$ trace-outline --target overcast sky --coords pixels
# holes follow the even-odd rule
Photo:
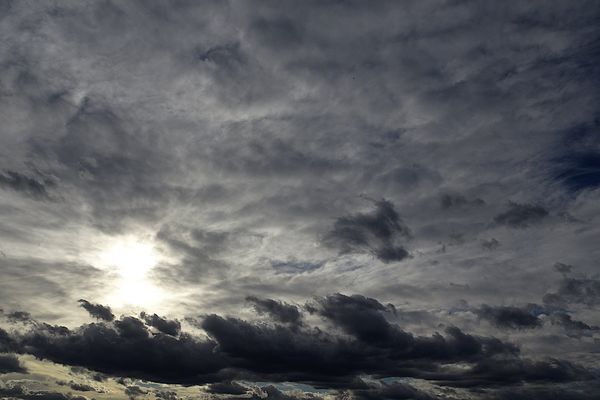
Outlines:
[[[600,3],[596,1],[354,1],[350,0],[294,1],[18,1],[0,0],[0,398],[53,400],[114,399],[428,400],[437,399],[510,400],[592,400],[600,393],[600,109]]]

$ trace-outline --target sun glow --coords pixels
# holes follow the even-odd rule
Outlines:
[[[128,238],[117,241],[100,254],[101,263],[109,270],[115,274],[116,278],[113,289],[106,300],[115,307],[132,306],[152,306],[164,299],[165,293],[150,280],[149,273],[160,262],[160,255],[150,243],[133,238]]]

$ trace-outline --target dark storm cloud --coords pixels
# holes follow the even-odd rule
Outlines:
[[[400,261],[408,256],[408,251],[403,247],[406,240],[411,238],[410,230],[404,223],[392,203],[386,200],[375,201],[375,210],[370,213],[360,213],[338,218],[335,223],[332,230],[326,234],[322,241],[325,246],[338,249],[342,254],[349,253],[369,253],[384,262]]]
[[[198,341],[186,334],[182,334],[177,338],[163,334],[150,335],[141,321],[133,317],[125,317],[116,321],[114,327],[100,323],[85,325],[77,329],[58,334],[40,330],[32,330],[21,338],[21,343],[27,351],[37,356],[67,365],[81,366],[92,370],[114,375],[123,374],[127,376],[143,378],[163,382],[206,382],[206,374],[215,373],[224,367],[223,357],[214,353],[216,343]]]
[[[325,330],[314,327],[275,325],[249,322],[236,318],[208,315],[200,323],[210,339],[194,337],[182,332],[176,337],[160,333],[151,335],[141,320],[127,316],[117,319],[114,324],[102,323],[87,324],[75,329],[48,329],[49,325],[35,324],[25,333],[3,334],[2,349],[11,349],[67,365],[78,366],[113,375],[176,383],[223,383],[211,389],[226,390],[231,379],[307,382],[316,386],[353,390],[366,389],[365,396],[372,392],[372,388],[356,385],[357,376],[364,374],[380,377],[406,376],[429,380],[447,386],[472,387],[521,381],[569,381],[588,378],[587,371],[564,361],[543,361],[535,362],[520,358],[516,347],[493,338],[469,335],[454,327],[446,329],[445,335],[416,336],[385,320],[385,313],[393,313],[393,306],[385,306],[376,300],[360,296],[344,296],[340,294],[317,299],[307,308],[331,323],[334,330]],[[471,367],[455,371],[443,367],[460,361]],[[412,393],[396,388],[389,393]]]
[[[530,307],[521,308],[510,306],[493,306],[483,305],[475,311],[478,317],[488,321],[499,328],[510,329],[528,329],[537,328],[542,325],[542,321],[531,311]]]
[[[301,314],[296,306],[279,301],[263,298],[259,298],[255,296],[249,296],[245,299],[252,303],[257,313],[262,314],[268,314],[273,319],[280,322],[294,324],[300,322]]]
[[[78,300],[82,308],[83,308],[93,317],[101,320],[110,321],[114,320],[115,316],[112,312],[110,307],[99,304],[95,304],[83,299]]]
[[[143,312],[139,315],[146,323],[148,325],[153,327],[166,334],[173,336],[177,336],[181,329],[181,323],[176,320],[171,320],[161,317],[156,314],[149,315]]]
[[[309,311],[316,312],[323,316],[350,334],[354,335],[360,339],[369,342],[381,342],[394,341],[397,333],[400,333],[386,319],[383,312],[392,310],[388,309],[376,300],[359,295],[347,296],[340,294],[336,294],[322,298],[316,300],[318,305],[315,309],[309,304]]]
[[[143,322],[137,318],[129,316],[124,317],[115,321],[114,324],[121,337],[128,339],[137,340],[142,340],[148,337],[150,332],[147,329]]]
[[[19,360],[15,355],[9,354],[0,354],[0,374],[4,374],[13,372],[22,373],[26,373],[27,371],[21,364]]]
[[[526,204],[511,202],[509,205],[508,210],[494,217],[494,221],[499,224],[508,226],[514,228],[525,228],[531,225],[539,223],[549,215],[549,212],[541,206],[536,204]]]
[[[0,187],[9,188],[18,192],[20,192],[37,200],[49,199],[47,187],[55,186],[51,180],[43,181],[23,174],[15,171],[7,170],[0,173]]]
[[[510,354],[517,353],[519,349],[493,338],[479,338],[463,333],[460,329],[453,327],[446,328],[446,338],[436,333],[432,338],[417,337],[400,329],[397,325],[389,323],[383,314],[388,309],[376,300],[357,295],[347,296],[337,294],[328,297],[317,299],[318,306],[310,310],[319,314],[339,327],[345,332],[370,345],[387,349],[392,357],[404,357],[410,359],[429,358],[441,360],[464,359],[475,359],[503,353]]]

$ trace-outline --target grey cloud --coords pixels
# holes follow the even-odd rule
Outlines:
[[[183,256],[181,261],[177,263],[168,265],[164,265],[157,267],[153,273],[156,275],[157,279],[165,283],[180,284],[198,283],[201,278],[206,278],[207,275],[222,277],[226,271],[230,268],[229,264],[223,261],[218,258],[219,247],[226,244],[222,243],[223,238],[218,239],[219,244],[211,243],[205,243],[201,236],[207,233],[192,232],[191,238],[186,237],[184,230],[174,232],[173,229],[163,229],[156,234],[156,238],[168,246],[174,252]]]
[[[131,399],[135,399],[141,396],[144,396],[148,394],[148,392],[142,389],[138,386],[132,385],[126,387],[124,391],[127,396]]]
[[[551,316],[551,320],[552,324],[560,325],[566,329],[568,333],[572,334],[579,335],[583,333],[600,330],[600,327],[596,326],[591,326],[582,321],[572,319],[571,315],[564,313],[556,313]]]
[[[322,241],[325,246],[338,249],[342,254],[355,252],[372,254],[380,260],[384,262],[401,261],[409,255],[407,250],[402,246],[411,236],[410,230],[404,223],[392,203],[386,200],[375,201],[375,210],[371,213],[361,213],[338,218],[335,223],[332,230],[326,234]]]
[[[572,381],[574,379],[580,379],[584,381],[584,385],[589,385],[591,380],[593,381],[592,375],[587,371],[576,365],[560,360],[536,361],[512,359],[508,360],[484,360],[477,365],[470,371],[465,374],[458,374],[456,380],[452,376],[450,380],[440,380],[439,383],[456,387],[464,387],[491,386],[503,384],[505,385],[516,384],[523,381],[536,382],[549,382],[556,383]]]
[[[494,217],[494,221],[499,224],[508,226],[514,228],[525,228],[531,225],[539,223],[549,215],[548,211],[540,205],[532,204],[524,204],[512,202],[509,205],[508,210]]]
[[[241,395],[248,392],[248,388],[236,382],[232,381],[221,382],[213,383],[208,386],[208,393],[220,394]]]
[[[23,311],[14,311],[7,314],[6,313],[6,318],[7,318],[9,322],[27,322],[31,320],[31,316],[30,313]]]
[[[30,349],[36,356],[48,359],[68,365],[82,366],[92,370],[114,375],[120,374],[165,382],[203,382],[209,372],[217,372],[222,366],[222,356],[213,353],[215,343],[196,341],[188,335],[182,335],[178,338],[162,334],[150,336],[143,323],[132,316],[115,321],[115,328],[102,324],[91,324],[83,326],[75,331],[69,331],[59,334],[41,330],[33,330],[22,338],[22,344]]]
[[[73,390],[77,391],[86,392],[99,392],[94,387],[85,383],[76,382],[72,381],[67,382],[61,381],[57,381],[57,384],[64,386],[67,386]]]
[[[495,238],[491,238],[491,239],[482,241],[481,244],[482,247],[488,250],[493,250],[500,246],[500,242],[496,239]]]
[[[99,280],[103,279],[104,275],[99,269],[84,263],[74,263],[69,261],[61,262],[53,262],[48,260],[32,258],[17,259],[12,257],[1,257],[0,262],[2,264],[3,278],[0,282],[0,298],[5,305],[9,302],[19,304],[21,309],[35,310],[34,317],[38,315],[53,315],[60,309],[72,306],[83,293],[96,293]],[[77,288],[77,293],[72,292],[72,288]]]
[[[28,390],[21,386],[15,385],[0,388],[0,395],[4,398],[17,398],[23,400],[87,400],[87,398],[83,396],[59,393],[58,392],[42,391]]]
[[[157,399],[164,400],[178,400],[179,398],[176,392],[175,391],[159,390],[154,392]]]
[[[260,314],[267,314],[276,321],[295,324],[300,322],[301,316],[297,306],[270,299],[259,298],[255,296],[249,296],[245,299],[253,304],[255,310]]]
[[[554,267],[555,270],[562,274],[566,274],[570,273],[573,267],[574,266],[570,265],[558,262],[559,263],[555,263],[553,267]]]
[[[156,314],[149,315],[143,312],[139,315],[148,325],[153,327],[166,334],[173,336],[177,336],[181,329],[181,323],[176,320],[171,320],[161,317]]]
[[[142,321],[134,317],[126,316],[114,322],[114,324],[121,337],[126,339],[137,340],[142,340],[148,338],[149,334],[147,329]]]
[[[459,194],[446,193],[441,196],[440,202],[442,209],[462,208],[472,206],[481,206],[485,204],[484,200],[477,198],[472,200],[468,199],[464,196]]]
[[[289,261],[284,261],[272,260],[271,265],[274,270],[279,273],[285,273],[292,274],[299,273],[310,272],[322,267],[322,263],[316,263],[305,261],[297,261],[293,260]]]
[[[279,400],[321,400],[322,396],[318,394],[314,393],[306,392],[285,392],[279,389],[272,385],[270,385],[260,388],[260,392],[266,395],[266,399]]]
[[[20,192],[37,200],[42,200],[50,198],[47,188],[54,186],[53,182],[49,180],[43,181],[34,178],[15,171],[7,170],[0,174],[0,186]]]
[[[600,304],[600,280],[588,278],[576,278],[564,277],[560,282],[558,291],[546,293],[543,298],[544,303],[553,306],[559,307],[570,304],[581,304],[591,307]]]
[[[0,354],[0,374],[13,373],[13,372],[18,373],[25,373],[28,371],[21,364],[19,360],[15,355],[9,354]]]
[[[498,328],[506,330],[517,330],[538,329],[549,323],[563,328],[568,336],[575,337],[580,337],[584,335],[589,335],[594,331],[600,329],[596,326],[591,326],[584,322],[573,319],[571,315],[565,311],[550,304],[546,307],[534,304],[529,304],[523,307],[507,306],[495,306],[483,305],[473,311],[479,318],[486,320]],[[548,318],[540,318],[544,316]]]
[[[528,307],[522,308],[510,306],[500,306],[492,307],[487,305],[483,305],[475,311],[478,317],[486,320],[500,328],[511,329],[529,329],[541,327],[542,322]]]
[[[93,317],[101,320],[110,321],[114,320],[115,317],[110,307],[99,304],[95,304],[83,299],[78,300],[82,308],[83,308]]]

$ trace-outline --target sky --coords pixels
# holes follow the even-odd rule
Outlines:
[[[340,0],[303,1],[131,0],[0,1],[0,398],[52,400],[131,399],[409,400],[593,400],[600,394],[600,111],[600,3],[596,1]]]

